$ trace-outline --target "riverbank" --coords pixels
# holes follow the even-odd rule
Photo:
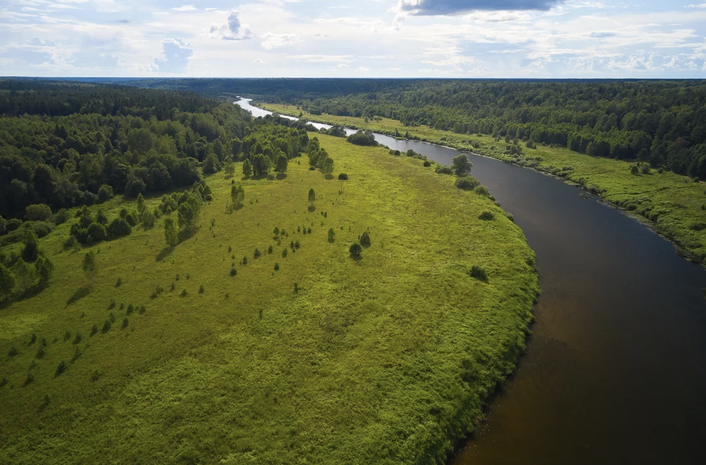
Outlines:
[[[523,348],[539,288],[534,256],[521,230],[487,197],[455,188],[452,176],[436,174],[416,159],[390,156],[382,147],[358,147],[336,137],[317,135],[335,163],[335,174],[346,172],[348,180],[327,179],[318,171],[309,171],[307,157],[291,159],[286,177],[271,180],[240,179],[242,166],[236,162],[236,178],[245,188],[245,206],[229,215],[231,181],[219,173],[206,177],[214,199],[202,206],[200,230],[171,250],[165,248],[163,217],[150,230],[136,227],[131,235],[73,253],[62,248],[74,219],[39,241],[54,263],[56,276],[49,287],[37,296],[13,303],[0,312],[0,350],[9,355],[0,359],[0,456],[12,463],[140,462],[289,463],[444,463],[453,441],[465,435],[480,416],[484,400],[512,370]],[[93,287],[80,266],[86,251],[94,250],[99,270]],[[112,218],[123,208],[135,209],[135,202],[118,197],[100,206]],[[366,231],[372,240],[358,261],[350,257],[349,247]],[[317,193],[311,212],[307,200],[310,187]],[[160,204],[160,197],[146,199],[149,210]],[[475,265],[484,271],[473,276],[468,273]]]
[[[654,170],[633,174],[634,163],[612,159],[593,157],[558,147],[539,146],[535,149],[528,148],[521,141],[522,155],[506,154],[508,145],[503,141],[498,142],[488,135],[464,135],[423,126],[417,127],[406,127],[401,122],[385,118],[378,118],[366,121],[362,118],[327,115],[313,115],[298,109],[294,106],[260,103],[261,107],[278,113],[299,116],[315,121],[369,130],[393,136],[408,134],[413,139],[439,144],[489,157],[549,174],[580,186],[615,206],[630,213],[650,226],[657,232],[676,244],[678,253],[693,262],[706,263],[706,189],[704,184],[670,172]]]

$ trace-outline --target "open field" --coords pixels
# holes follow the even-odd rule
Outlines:
[[[317,136],[336,164],[335,174],[347,172],[349,181],[327,180],[317,171],[309,171],[306,158],[291,159],[287,177],[278,181],[244,179],[245,207],[227,215],[231,184],[220,172],[205,179],[215,195],[201,210],[199,232],[170,250],[165,247],[163,218],[151,229],[134,228],[131,236],[93,246],[99,270],[93,286],[80,267],[87,249],[76,252],[62,250],[73,219],[39,241],[42,249],[50,255],[56,269],[48,290],[0,309],[0,394],[0,463],[268,463],[443,463],[453,439],[464,434],[481,414],[482,401],[513,368],[524,342],[538,288],[533,255],[521,232],[489,198],[455,188],[451,176],[436,175],[419,160],[389,156],[383,148],[360,148],[335,137]],[[366,230],[373,241],[358,261],[349,257],[348,248]],[[135,208],[120,197],[102,205],[110,219],[123,207]],[[472,265],[486,269],[487,283],[469,276]],[[316,190],[315,212],[308,211],[307,192]],[[477,218],[484,210],[495,214],[489,222]],[[158,206],[160,198],[150,198],[148,208]],[[334,242],[327,241],[329,227],[335,230]],[[113,324],[106,333],[100,329],[113,318]],[[286,232],[275,239],[275,226]],[[62,360],[68,369],[56,374]],[[229,275],[233,263],[238,275]],[[20,245],[4,248],[6,254]]]
[[[412,137],[480,154],[541,171],[581,185],[617,206],[640,216],[656,227],[658,231],[677,244],[683,254],[696,261],[706,264],[706,186],[687,177],[666,171],[661,173],[653,169],[648,173],[631,174],[631,169],[634,164],[626,161],[590,156],[559,147],[538,146],[534,149],[526,148],[522,142],[523,155],[515,158],[505,153],[507,145],[504,141],[497,142],[489,135],[467,135],[434,129],[425,126],[407,127],[398,121],[384,118],[367,122],[362,118],[310,114],[305,112],[302,117],[315,121],[351,126],[389,134],[409,132]],[[263,103],[261,107],[284,114],[298,115],[301,111],[294,106]],[[474,142],[480,143],[480,147],[473,147]]]

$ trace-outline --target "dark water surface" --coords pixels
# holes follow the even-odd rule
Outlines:
[[[522,357],[515,375],[506,382],[503,392],[493,398],[486,421],[449,461],[453,464],[706,464],[706,302],[701,288],[706,287],[706,270],[679,257],[671,244],[636,221],[594,199],[582,200],[578,189],[533,171],[472,155],[473,173],[515,218],[536,253],[542,292],[535,310],[536,319],[526,355]],[[398,141],[385,135],[375,135],[380,143],[405,152],[409,148],[447,165],[458,151],[415,141]]]

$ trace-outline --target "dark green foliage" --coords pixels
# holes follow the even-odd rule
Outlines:
[[[443,174],[450,175],[454,174],[454,172],[452,168],[444,165],[437,165],[435,172],[439,174]]]
[[[329,242],[333,243],[335,239],[335,232],[333,228],[330,228],[328,232],[328,242]]]
[[[220,171],[221,167],[218,159],[214,153],[209,153],[204,161],[203,168],[203,174],[213,174]]]
[[[431,163],[427,160],[425,160],[423,164],[424,167],[431,167]]]
[[[114,195],[113,188],[111,185],[102,184],[98,191],[98,200],[102,203],[107,201],[113,198]]]
[[[80,343],[82,339],[82,337],[81,333],[77,332],[74,339],[73,344],[75,344],[75,345]]]
[[[36,359],[43,359],[46,354],[46,351],[44,347],[42,346],[40,346],[35,356]]]
[[[350,255],[354,258],[360,258],[363,250],[361,245],[357,243],[355,243],[350,246],[349,251]]]
[[[638,175],[639,171],[639,169],[636,165],[632,165],[634,166],[631,166],[631,174],[634,175]]]
[[[111,323],[109,320],[105,320],[101,330],[102,333],[107,333],[111,328]]]
[[[16,280],[14,275],[4,264],[0,262],[0,294],[4,297],[9,297],[16,284]]]
[[[38,238],[34,231],[30,229],[26,232],[24,242],[24,248],[22,253],[22,257],[24,261],[29,263],[36,261],[39,253],[39,249]]]
[[[237,275],[237,271],[235,267],[233,266],[232,266],[230,271],[230,275],[231,277],[235,277]]]
[[[126,316],[123,320],[121,328],[124,329],[128,327],[129,323],[129,321],[127,317]]]
[[[91,329],[91,331],[90,336],[94,336],[98,332],[98,328],[97,325],[94,324]]]
[[[469,175],[458,178],[455,182],[455,186],[461,189],[466,190],[472,190],[479,186],[480,182],[477,179],[470,175]]]
[[[300,288],[299,287],[298,283],[295,282],[294,285],[294,293],[298,293]]]
[[[347,141],[356,145],[365,146],[377,146],[378,144],[374,137],[373,133],[370,131],[359,131],[347,137]]]
[[[282,254],[281,254],[283,258],[286,258],[288,254],[288,249],[284,248],[286,249],[283,249]]]
[[[71,339],[71,333],[70,331],[66,331],[64,335],[64,341],[69,341],[67,340]]]
[[[477,266],[474,265],[469,272],[469,275],[474,278],[481,281],[486,282],[488,281],[487,274],[484,268]]]
[[[248,262],[247,257],[243,257],[243,259],[241,263],[244,265],[247,265]]]
[[[313,188],[312,187],[309,191],[308,196],[308,200],[309,202],[313,202],[316,200],[316,196],[315,192]]]
[[[360,236],[360,245],[364,246],[365,247],[370,247],[371,243],[370,237],[367,231]]]
[[[274,271],[279,271],[279,263],[275,263],[274,267]]]
[[[188,296],[188,293],[186,289],[183,289],[181,293],[180,292],[180,297],[184,297]]]
[[[8,354],[10,357],[14,357],[14,356],[18,355],[19,352],[18,352],[17,348],[13,346],[10,350]]]
[[[261,257],[261,253],[259,249],[256,248],[254,252],[254,258],[256,259]]]
[[[479,215],[479,219],[486,221],[489,221],[494,219],[494,215],[492,212],[488,211],[484,211]]]
[[[29,205],[25,208],[25,221],[45,221],[49,219],[52,215],[51,209],[48,205],[44,204],[35,204]]]
[[[475,192],[480,195],[485,196],[489,196],[490,194],[489,190],[484,186],[480,185],[475,188]]]
[[[34,376],[32,372],[29,372],[26,379],[24,383],[24,386],[26,386],[34,382],[35,377]]]
[[[338,177],[338,180],[348,180],[348,175],[345,173],[340,173]]]
[[[29,344],[30,345],[34,344],[37,340],[37,337],[35,333],[34,332],[31,336]]]
[[[469,160],[467,154],[459,154],[453,158],[452,162],[452,168],[455,175],[460,177],[468,175],[471,171],[473,164]]]
[[[66,371],[67,367],[64,361],[61,361],[57,367],[55,374],[55,377],[57,377],[64,373]]]
[[[204,286],[202,285],[200,285],[199,290],[199,294],[203,294],[205,291]]]
[[[121,218],[116,218],[112,220],[107,229],[107,232],[110,238],[114,239],[126,236],[130,234],[132,230],[131,226],[125,219]]]
[[[272,254],[273,252],[273,246],[270,245],[268,248],[268,254]]]
[[[96,243],[103,241],[108,238],[108,233],[103,225],[98,223],[93,223],[88,227],[87,232],[88,236]]]

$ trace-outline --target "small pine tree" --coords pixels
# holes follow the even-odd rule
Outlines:
[[[349,251],[350,255],[354,258],[359,258],[361,257],[362,249],[361,245],[357,243],[355,243],[350,246]]]
[[[137,197],[137,206],[138,212],[142,213],[143,212],[145,211],[145,201],[143,196],[141,192]]]
[[[253,171],[252,169],[252,165],[249,159],[246,159],[243,164],[242,168],[243,174],[244,176],[248,177],[252,176]]]
[[[334,232],[333,228],[330,228],[328,232],[328,242],[333,243],[335,239],[335,230]]]
[[[367,231],[363,233],[360,238],[360,244],[365,247],[370,247],[371,244],[370,237]]]
[[[173,219],[171,218],[166,218],[164,222],[165,238],[167,245],[171,248],[175,247],[178,243],[178,232]]]
[[[315,192],[313,188],[311,188],[308,194],[308,200],[311,204],[312,203],[316,200],[316,196]]]

